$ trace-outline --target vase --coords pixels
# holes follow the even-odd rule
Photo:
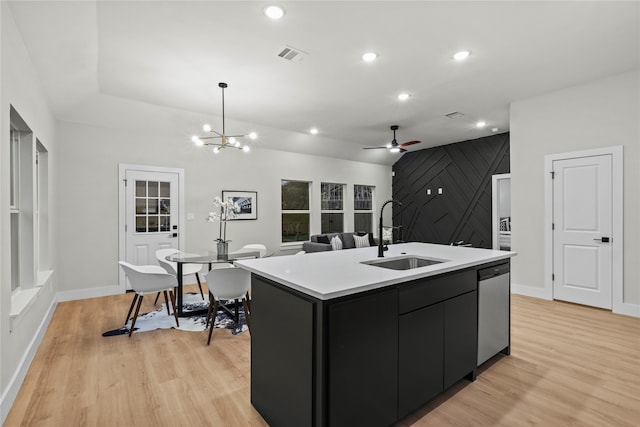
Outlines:
[[[228,241],[217,240],[217,259],[220,260],[227,260],[228,256]]]

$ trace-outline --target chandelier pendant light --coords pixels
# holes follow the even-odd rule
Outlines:
[[[208,124],[203,125],[202,129],[206,136],[197,136],[195,135],[191,138],[194,143],[199,146],[213,146],[214,153],[218,153],[225,148],[233,148],[248,152],[251,148],[247,145],[242,145],[238,139],[247,137],[251,139],[256,139],[258,135],[254,132],[241,135],[227,135],[225,127],[225,114],[224,91],[228,86],[227,83],[221,82],[217,84],[222,90],[222,133],[215,130]]]

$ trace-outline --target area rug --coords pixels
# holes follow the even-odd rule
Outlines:
[[[179,318],[179,322],[180,326],[176,328],[175,319],[171,308],[171,315],[168,315],[165,303],[162,303],[156,311],[138,315],[133,333],[142,332],[159,329],[167,329],[172,328],[187,331],[204,331],[206,324],[206,312],[202,314],[186,317]],[[241,305],[239,311],[239,320],[237,324],[232,316],[222,309],[218,311],[214,324],[214,328],[221,328],[230,329],[233,335],[241,333],[248,329],[243,308]],[[208,308],[208,298],[205,302],[199,294],[188,293],[183,296],[183,310],[188,311]],[[102,336],[112,336],[128,334],[133,321],[129,320],[126,325],[120,328],[104,332]],[[228,304],[233,304],[233,301],[229,301]]]

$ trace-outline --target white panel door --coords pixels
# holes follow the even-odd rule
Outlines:
[[[611,245],[612,229],[612,155],[602,155],[553,161],[553,269],[554,273],[553,290],[554,299],[610,309],[612,305],[612,249]]]
[[[155,254],[156,250],[164,248],[179,248],[179,173],[127,169],[125,173],[125,217],[126,261],[136,265],[158,264]]]

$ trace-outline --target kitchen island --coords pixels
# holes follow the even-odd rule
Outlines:
[[[239,261],[235,264],[252,272],[251,402],[271,426],[387,426],[404,417],[463,378],[476,379],[478,342],[478,270],[507,263],[513,252],[417,243],[390,245],[383,259],[377,257],[377,247]],[[399,270],[368,264],[379,260],[390,261],[409,256],[438,263],[422,267]]]

